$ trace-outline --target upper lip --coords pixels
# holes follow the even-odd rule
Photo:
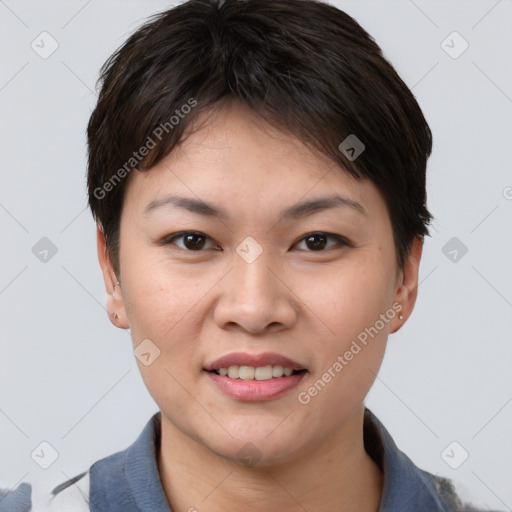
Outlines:
[[[208,371],[217,370],[221,368],[227,368],[230,366],[250,366],[254,367],[271,366],[279,365],[294,370],[299,370],[306,369],[302,365],[282,355],[276,353],[268,352],[257,354],[253,354],[241,352],[234,352],[223,356],[206,365],[204,369]]]

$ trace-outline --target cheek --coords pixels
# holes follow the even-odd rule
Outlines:
[[[205,287],[209,283],[203,272],[198,279],[199,272],[184,271],[183,266],[173,265],[165,256],[162,251],[148,251],[140,250],[133,250],[128,254],[123,262],[123,270],[126,276],[125,283],[125,305],[132,332],[136,334],[138,338],[143,337],[153,338],[161,344],[167,346],[176,340],[177,333],[184,324],[189,325],[196,307],[205,293]],[[134,344],[139,340],[134,339]]]
[[[137,364],[148,391],[155,401],[161,407],[171,407],[177,415],[184,414],[194,405],[194,400],[187,390],[192,389],[195,372],[199,370],[197,351],[200,335],[199,303],[204,294],[202,288],[176,272],[171,276],[160,273],[157,266],[152,266],[150,270],[134,273],[130,285],[133,292],[129,295],[127,313],[130,323],[133,344],[135,351],[140,341],[148,339],[156,346],[158,355],[152,363],[146,366],[141,360],[137,359]]]
[[[325,285],[317,286],[314,294],[309,293],[309,300],[304,301],[315,313],[317,333],[323,333],[316,337],[316,358],[318,366],[314,368],[314,382],[308,382],[309,387],[300,389],[308,394],[305,400],[316,401],[318,406],[324,405],[327,409],[334,403],[342,403],[355,406],[363,400],[374,381],[384,355],[391,320],[396,313],[390,306],[389,283],[385,276],[389,275],[379,265],[364,267],[354,267],[352,272],[343,271],[323,281]],[[340,413],[333,410],[331,414],[336,415]]]
[[[207,319],[204,307],[208,291],[212,289],[219,280],[218,274],[207,273],[196,268],[184,269],[183,265],[179,266],[173,265],[161,255],[145,254],[140,250],[137,257],[130,255],[123,261],[126,278],[125,300],[126,312],[129,320],[134,349],[144,340],[148,339],[158,347],[159,356],[151,366],[146,366],[137,360],[142,376],[151,395],[156,399],[155,395],[161,394],[165,399],[179,396],[182,403],[186,393],[181,396],[179,383],[185,385],[194,379],[195,372],[200,370],[199,345],[204,324]]]
[[[334,272],[329,272],[323,277],[314,277],[308,281],[298,294],[302,293],[305,298],[304,302],[311,307],[317,319],[319,325],[325,327],[326,340],[337,339],[336,347],[340,350],[345,342],[371,326],[379,319],[379,315],[389,308],[391,299],[388,272],[381,263],[365,265],[361,264],[347,266]]]

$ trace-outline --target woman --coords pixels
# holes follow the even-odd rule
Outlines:
[[[432,217],[426,206],[425,170],[432,147],[431,131],[415,99],[371,37],[349,15],[327,4],[309,0],[191,0],[156,16],[134,33],[102,68],[100,98],[88,124],[88,200],[97,225],[98,255],[104,278],[110,319],[118,328],[130,329],[137,362],[148,390],[160,408],[131,447],[101,460],[55,490],[43,509],[105,511],[296,511],[469,511],[448,480],[423,471],[398,449],[388,431],[364,404],[384,356],[388,336],[402,327],[415,306],[423,241]],[[26,486],[18,496],[26,499]]]

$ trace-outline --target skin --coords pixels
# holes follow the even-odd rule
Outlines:
[[[132,172],[126,189],[120,229],[120,276],[114,273],[100,225],[97,232],[98,254],[107,292],[107,307],[114,326],[131,329],[134,348],[149,337],[161,353],[148,367],[136,360],[146,385],[162,413],[162,438],[158,461],[163,487],[173,511],[246,511],[378,511],[383,489],[383,474],[363,448],[363,402],[382,363],[388,336],[404,324],[414,308],[423,240],[418,237],[402,270],[396,266],[392,229],[384,198],[371,181],[357,181],[331,160],[308,149],[292,135],[276,131],[238,102],[229,102],[212,115],[201,114],[204,124],[163,160],[147,172]],[[277,352],[303,364],[309,371],[298,387],[280,397],[267,401],[245,402],[223,395],[211,382],[202,367],[223,355],[238,350],[252,353]],[[307,391],[366,328],[374,324],[395,302],[402,306],[403,321],[396,314],[369,342],[306,406],[298,401],[298,392]],[[349,208],[334,208],[291,220],[281,219],[280,211],[300,201],[327,196],[337,193],[363,205],[366,217]],[[204,216],[171,206],[157,208],[144,217],[145,205],[172,192],[226,208],[232,220]],[[263,252],[250,264],[235,251],[248,235],[256,240]],[[206,235],[198,251],[182,237],[163,245],[158,241],[187,229]],[[352,245],[342,245],[329,237],[323,250],[303,237],[313,232],[342,235]],[[250,441],[260,457],[251,467],[241,461],[238,452]]]

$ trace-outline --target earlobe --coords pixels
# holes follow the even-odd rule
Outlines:
[[[126,314],[122,292],[119,281],[115,273],[108,253],[106,239],[101,224],[97,223],[97,250],[99,263],[102,271],[106,292],[106,308],[111,322],[117,327],[124,329],[128,329],[129,325]]]
[[[419,267],[422,253],[423,243],[423,237],[415,237],[411,247],[410,252],[404,264],[403,268],[400,272],[394,299],[394,303],[399,303],[402,307],[397,315],[394,319],[391,328],[391,333],[398,331],[408,319],[412,312],[417,298]]]

